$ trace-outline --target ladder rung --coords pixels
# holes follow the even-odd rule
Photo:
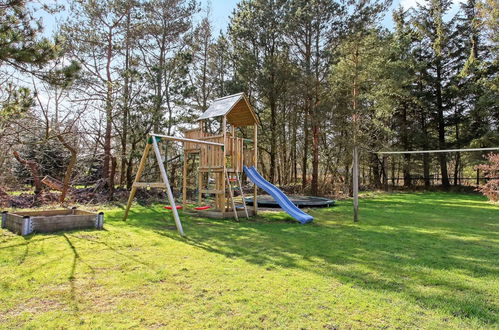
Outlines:
[[[144,182],[134,182],[133,185],[135,187],[143,187],[160,188],[166,188],[166,187],[165,183],[161,182],[150,182],[152,183]]]

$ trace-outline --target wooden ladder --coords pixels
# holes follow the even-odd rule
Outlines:
[[[245,200],[245,196],[242,187],[240,179],[238,174],[237,172],[235,173],[237,181],[240,191],[242,199],[244,209],[245,213],[247,219],[249,219],[249,216],[246,203]]]
[[[228,173],[229,172],[225,171],[225,176],[228,186],[229,195],[231,200],[232,206],[232,207],[236,221],[240,220],[238,218],[237,210],[235,206],[234,196],[233,195],[232,188]]]
[[[226,178],[228,186],[229,191],[229,195],[232,203],[232,207],[235,215],[236,220],[238,220],[237,210],[235,206],[234,197],[234,196],[230,179],[228,175],[228,173],[226,173]],[[241,182],[237,173],[237,171],[235,174],[237,182],[239,188],[241,193],[242,201],[245,213],[247,219],[249,219],[249,216],[245,199],[244,193],[242,187]]]

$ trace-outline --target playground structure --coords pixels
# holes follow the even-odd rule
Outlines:
[[[240,193],[244,197],[242,186],[242,174],[244,166],[257,166],[258,154],[258,119],[256,114],[243,93],[240,93],[216,99],[198,119],[199,127],[186,131],[185,136],[188,140],[184,145],[182,197],[183,204],[187,202],[188,157],[198,157],[197,185],[198,189],[198,204],[202,205],[206,196],[211,195],[215,196],[213,208],[199,211],[204,216],[220,218],[233,217],[237,219],[240,215],[251,216],[256,215],[258,206],[254,205],[252,210],[248,210],[243,197],[243,211],[238,211],[234,200],[235,190],[232,184],[236,184]],[[243,138],[242,129],[251,134],[253,139]],[[217,143],[221,146],[205,143],[193,142],[200,141]],[[257,199],[257,187],[255,186],[253,192],[254,198]],[[214,119],[216,125],[221,125],[213,130]]]
[[[197,158],[197,203],[202,206],[209,196],[214,196],[213,205],[196,207],[198,214],[205,217],[218,218],[234,218],[238,220],[240,216],[250,217],[256,215],[258,210],[258,187],[269,193],[286,212],[302,223],[313,221],[313,217],[300,210],[282,191],[267,181],[257,172],[258,152],[258,126],[259,122],[256,114],[243,93],[239,93],[214,100],[207,110],[198,119],[198,127],[186,131],[184,138],[151,133],[141,159],[134,183],[131,190],[124,216],[124,221],[128,216],[130,208],[138,188],[161,188],[166,189],[170,205],[166,208],[172,211],[178,232],[184,235],[177,207],[160,151],[159,142],[166,140],[182,142],[183,148],[182,203],[187,204],[187,191],[189,171],[188,158]],[[163,182],[140,182],[151,148],[153,148]],[[253,190],[253,209],[247,209],[242,183],[242,172],[255,184]],[[235,196],[236,189],[241,193],[242,208],[236,207]],[[252,140],[246,137],[252,135]]]
[[[182,190],[182,203],[186,206],[187,198],[188,157],[192,156],[198,158],[197,176],[198,188],[197,203],[201,205],[208,194],[214,196],[214,205],[210,207],[200,207],[199,213],[205,216],[223,218],[233,217],[237,219],[240,215],[251,216],[257,214],[258,204],[254,203],[253,209],[249,211],[246,206],[241,181],[241,174],[245,165],[256,166],[258,158],[257,146],[258,120],[256,115],[243,93],[216,99],[211,105],[198,119],[198,127],[185,132],[185,138],[155,134],[151,134],[144,150],[129,197],[124,218],[126,220],[137,189],[150,187],[166,189],[171,209],[174,217],[178,232],[183,235],[183,231],[176,205],[158,144],[163,140],[168,140],[182,142],[184,152]],[[145,168],[148,156],[153,147],[163,182],[141,182],[140,180]],[[231,182],[236,182],[242,195],[243,210],[239,211],[234,200],[234,189]],[[247,129],[253,127],[253,139],[246,139],[238,135],[240,129]],[[257,187],[255,184],[253,198],[257,201]],[[214,133],[212,127],[214,123],[219,126]]]

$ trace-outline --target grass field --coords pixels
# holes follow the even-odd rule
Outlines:
[[[340,201],[337,207],[310,211],[316,218],[312,225],[302,225],[289,219],[284,213],[265,213],[251,221],[212,220],[183,216],[183,224],[188,237],[184,239],[177,235],[172,218],[160,207],[135,207],[127,224],[120,220],[124,210],[116,208],[106,210],[106,231],[80,231],[22,237],[0,230],[0,328],[25,327],[29,328],[114,327],[229,328],[435,328],[498,328],[499,321],[499,206],[490,204],[478,195],[442,193],[415,193],[408,194],[375,195],[361,200],[361,223],[353,224],[351,220],[351,201]]]

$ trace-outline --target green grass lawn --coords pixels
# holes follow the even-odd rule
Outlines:
[[[24,238],[0,229],[0,327],[51,327],[68,328],[80,326],[90,328],[108,327],[233,328],[328,328],[498,328],[499,321],[499,206],[490,204],[478,195],[442,193],[380,194],[361,200],[361,223],[352,224],[351,201],[340,201],[335,208],[312,210],[314,224],[302,225],[292,220],[284,213],[264,213],[252,221],[213,220],[182,216],[187,238],[179,237],[169,214],[158,205],[154,207],[135,206],[128,222],[121,222],[122,208],[107,209],[105,231],[77,231],[46,235],[34,235]]]

